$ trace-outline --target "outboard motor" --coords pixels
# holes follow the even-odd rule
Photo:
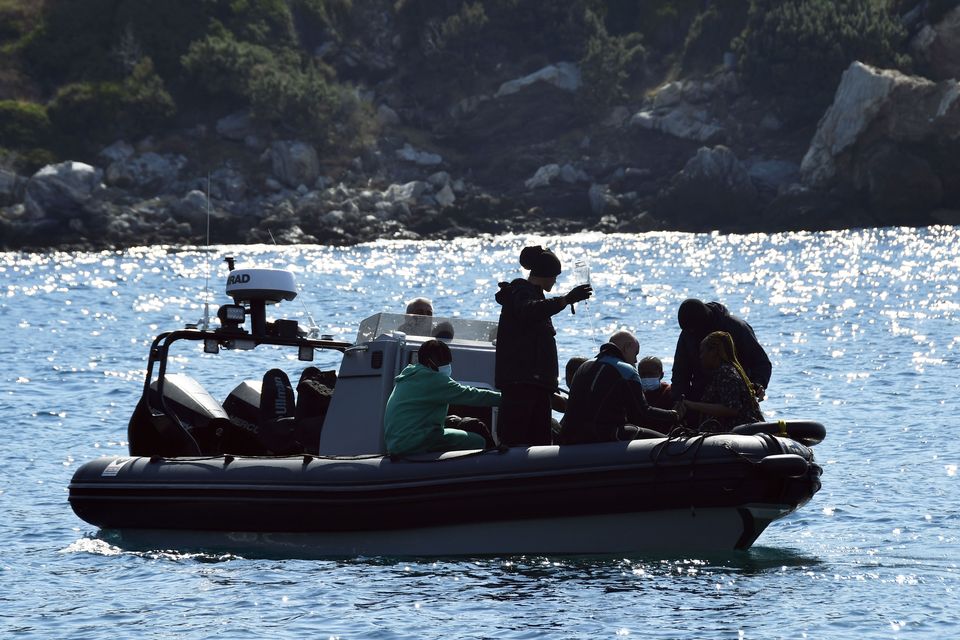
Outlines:
[[[128,424],[129,449],[132,455],[160,455],[171,456],[210,453],[218,437],[218,431],[229,425],[228,416],[221,406],[195,379],[183,374],[173,373],[164,376],[163,403],[169,412],[176,416],[186,431],[177,426],[171,418],[162,414],[156,414],[150,410],[145,398],[141,398]],[[161,404],[157,390],[158,384],[155,380],[150,387],[150,405],[157,407]]]

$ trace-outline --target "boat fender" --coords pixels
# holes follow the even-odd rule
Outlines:
[[[826,434],[825,425],[814,421],[787,421],[782,420],[775,422],[762,422],[740,425],[733,428],[730,432],[742,435],[753,435],[761,433],[790,438],[807,446],[813,446],[822,442]]]
[[[763,458],[760,462],[760,466],[762,470],[772,475],[792,478],[801,477],[807,473],[809,469],[809,464],[807,460],[801,456],[796,454],[775,454]]]

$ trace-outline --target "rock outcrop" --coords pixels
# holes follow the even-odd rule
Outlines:
[[[931,25],[926,25],[915,35],[911,45],[915,58],[922,62],[929,71],[929,75],[935,80],[960,79],[960,5],[948,12],[938,23]]]
[[[720,145],[712,148],[701,147],[696,154],[674,178],[661,199],[657,212],[673,226],[687,230],[705,230],[738,228],[755,215],[758,207],[758,193],[746,169],[730,148]]]
[[[734,74],[725,71],[714,78],[695,80],[682,80],[666,83],[651,95],[643,109],[631,116],[630,125],[701,143],[713,143],[724,140],[726,136],[726,127],[715,112],[716,103],[725,96],[732,96],[740,91]]]
[[[844,73],[832,104],[822,119],[801,165],[801,178],[806,187],[828,189],[838,185],[848,185],[863,197],[880,217],[880,223],[897,223],[896,218],[883,217],[889,214],[923,211],[942,206],[956,207],[958,203],[955,185],[960,177],[960,163],[952,158],[960,157],[960,83],[953,80],[936,82],[894,71],[877,69],[857,62],[852,64]]]
[[[316,150],[312,145],[299,141],[291,141],[275,141],[270,148],[270,155],[273,173],[274,177],[285,185],[296,188],[301,185],[312,186],[320,175],[319,168],[319,160]]]
[[[28,215],[36,222],[48,220],[56,222],[67,221],[76,216],[78,211],[91,199],[94,193],[101,185],[102,171],[88,164],[78,162],[68,161],[61,163],[47,166],[41,169],[30,178],[26,185],[24,202]]]
[[[580,71],[577,65],[567,62],[560,62],[547,66],[529,75],[503,83],[493,97],[498,98],[517,93],[534,84],[540,82],[548,84],[568,92],[574,92],[578,90],[581,84],[581,78]]]

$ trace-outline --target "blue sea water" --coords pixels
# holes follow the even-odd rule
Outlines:
[[[154,247],[106,253],[0,254],[0,412],[5,440],[0,459],[0,637],[49,638],[586,638],[955,638],[960,628],[960,438],[960,227],[766,235],[655,234],[491,238],[429,243],[383,242],[350,248],[250,246],[185,251]],[[415,294],[433,298],[437,313],[497,319],[496,282],[520,276],[517,254],[529,242],[550,245],[567,265],[586,260],[597,295],[574,314],[556,316],[561,363],[573,355],[590,355],[604,338],[622,326],[638,333],[644,354],[661,355],[669,372],[676,336],[675,307],[688,296],[721,301],[752,324],[775,366],[764,410],[768,418],[813,418],[826,424],[829,436],[814,450],[824,470],[823,488],[805,508],[772,525],[749,551],[715,555],[606,557],[526,556],[429,559],[367,558],[328,560],[204,553],[167,548],[129,550],[74,516],[66,500],[72,472],[93,457],[126,453],[126,421],[141,390],[147,347],[154,334],[200,319],[204,299],[223,304],[224,254],[236,255],[239,263],[294,270],[302,294],[275,314],[315,321],[326,332],[351,340],[359,320],[377,311],[397,311]],[[561,275],[559,291],[572,285]]]

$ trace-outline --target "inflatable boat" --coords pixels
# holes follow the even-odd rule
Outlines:
[[[296,321],[266,319],[266,306],[297,295],[291,273],[266,269],[233,269],[232,261],[226,291],[234,301],[218,309],[219,328],[191,328],[159,334],[150,347],[143,392],[128,425],[130,456],[102,457],[78,468],[69,486],[69,502],[80,519],[129,540],[149,540],[166,548],[192,543],[208,548],[277,547],[321,556],[552,553],[574,554],[713,551],[749,548],[769,524],[803,506],[819,490],[821,471],[810,448],[824,438],[825,428],[815,421],[788,421],[742,425],[729,434],[680,430],[658,439],[578,445],[517,447],[390,457],[383,450],[383,411],[395,377],[430,336],[442,335],[453,352],[458,381],[492,389],[497,324],[486,321],[380,313],[363,320],[354,341],[339,341],[302,330]],[[269,354],[250,372],[232,365],[215,368],[214,382],[229,390],[222,403],[191,375],[170,368],[207,364],[231,352],[254,353],[267,347]],[[340,358],[338,369],[325,371],[309,363],[324,350]],[[496,410],[484,409],[477,415],[496,430]],[[290,381],[291,362],[304,367],[295,388]],[[186,347],[188,355],[171,356],[174,347]]]

